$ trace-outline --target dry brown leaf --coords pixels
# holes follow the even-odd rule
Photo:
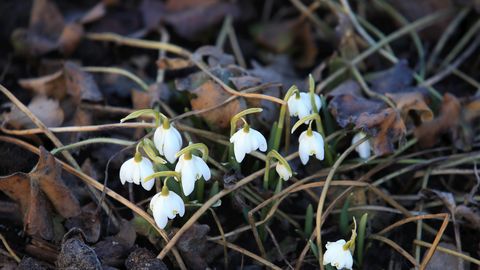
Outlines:
[[[30,23],[28,29],[19,28],[14,31],[11,40],[16,52],[27,57],[37,57],[45,54],[51,51],[59,49],[65,54],[71,54],[77,47],[83,34],[83,27],[78,24],[65,25],[64,18],[53,1],[49,0],[35,0],[31,10]]]
[[[337,95],[333,93],[333,97],[329,104],[329,109],[339,125],[344,128],[352,124],[357,128],[362,128],[364,131],[373,136],[372,140],[373,144],[373,149],[376,155],[384,155],[393,152],[394,148],[394,142],[402,139],[406,132],[406,127],[399,112],[391,108],[386,108],[385,104],[377,100],[370,100],[354,94],[341,94]],[[343,86],[341,91],[346,92]]]
[[[61,126],[64,120],[64,112],[57,100],[47,98],[46,96],[38,96],[34,97],[28,105],[28,109],[44,123],[48,127],[56,127]],[[33,128],[37,126],[32,122],[28,116],[15,106],[13,106],[10,112],[7,114],[5,116],[6,123],[18,129],[23,127],[26,128]]]
[[[53,239],[54,235],[50,206],[48,200],[60,215],[66,218],[75,216],[80,214],[80,207],[78,202],[69,189],[66,187],[61,178],[61,168],[56,162],[54,157],[44,148],[40,146],[40,157],[38,162],[34,169],[29,173],[16,173],[8,176],[0,177],[0,190],[20,205],[23,215],[23,221],[26,232],[30,235],[38,235],[47,240]]]
[[[56,99],[60,100],[64,98],[67,92],[63,90],[64,88],[64,82],[62,69],[54,73],[36,78],[22,79],[18,81],[20,85],[24,88],[32,91],[38,94],[56,98]]]
[[[61,52],[65,55],[70,55],[75,51],[83,36],[84,32],[83,26],[81,24],[75,23],[66,24],[57,42],[59,48]]]
[[[131,95],[133,106],[133,108],[137,110],[140,109],[144,109],[151,108],[155,102],[157,102],[160,98],[159,92],[157,87],[155,85],[151,85],[148,90],[149,91],[140,91],[136,89],[132,89],[131,91]]]
[[[158,69],[163,70],[176,70],[181,69],[188,68],[193,66],[193,64],[190,60],[182,58],[175,58],[163,57],[156,61]]]
[[[458,132],[457,127],[459,123],[461,112],[461,105],[459,100],[454,96],[448,93],[446,93],[443,98],[442,107],[441,105],[440,115],[434,119],[428,122],[424,122],[422,125],[415,129],[415,135],[418,139],[420,144],[425,147],[431,147],[440,139],[441,135],[449,131],[450,131],[453,139],[458,138]]]
[[[208,80],[191,92],[193,94],[197,96],[191,100],[191,105],[193,110],[200,110],[216,106],[231,97],[221,86],[211,80]],[[228,128],[230,125],[230,119],[236,114],[245,109],[245,103],[239,98],[238,98],[218,108],[201,114],[204,119],[215,127],[224,128]]]
[[[91,23],[100,19],[106,14],[106,6],[104,2],[100,2],[84,14],[80,20],[80,23],[85,24]]]
[[[423,94],[419,92],[409,92],[405,93],[395,93],[393,94],[387,93],[386,96],[392,99],[395,103],[397,108],[400,110],[402,118],[406,121],[409,116],[410,112],[413,112],[417,114],[422,122],[429,121],[433,119],[433,113],[426,103]]]
[[[71,61],[67,61],[64,65],[64,72],[66,89],[69,94],[74,97],[75,101],[80,102],[80,100],[86,100],[96,102],[103,100],[103,97],[92,75],[82,70],[80,66]]]

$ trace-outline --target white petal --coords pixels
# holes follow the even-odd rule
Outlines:
[[[183,167],[184,161],[184,154],[180,156],[178,161],[175,167],[175,171],[179,173],[180,173]]]
[[[164,155],[164,147],[165,135],[165,131],[162,126],[160,126],[155,130],[154,137],[154,143],[156,147],[160,154],[160,155]]]
[[[153,209],[155,205],[157,200],[159,197],[161,193],[157,193],[157,194],[153,196],[150,202],[149,207],[152,211],[153,213]]]
[[[133,158],[131,158],[123,163],[120,169],[120,179],[122,184],[125,184],[125,182],[132,182],[133,167]]]
[[[134,184],[140,184],[141,178],[141,172],[140,163],[134,162],[132,166],[132,180]]]
[[[233,137],[232,135],[231,142],[233,138],[234,140],[234,151],[235,157],[237,162],[242,162],[244,158],[246,153],[245,148],[247,143],[249,143],[247,139],[248,137],[244,135],[246,133],[242,130],[239,130]],[[236,136],[235,135],[239,132],[243,132]]]
[[[166,158],[170,163],[174,163],[176,159],[175,155],[181,148],[181,141],[179,141],[177,134],[179,132],[170,128],[165,135],[164,148],[164,155]]]
[[[190,195],[194,189],[195,185],[196,177],[195,179],[196,173],[195,168],[193,163],[192,160],[185,160],[183,166],[181,173],[181,179],[182,187],[183,191],[186,196]]]
[[[323,160],[324,158],[324,142],[322,136],[317,132],[313,132],[313,134],[315,141],[315,155],[318,160]]]
[[[192,156],[192,158],[194,161],[196,167],[201,174],[207,182],[211,177],[211,172],[208,166],[202,158],[196,156]]]
[[[239,139],[237,138],[243,134],[241,133],[244,133],[243,129],[240,129],[232,135],[230,139],[231,144],[232,143],[234,143]]]
[[[152,188],[155,182],[155,179],[152,179],[147,182],[144,181],[147,177],[155,173],[154,172],[154,171],[152,162],[147,158],[143,157],[142,160],[139,165],[140,169],[140,176],[141,178],[140,183],[144,189],[149,190]]]
[[[159,228],[164,229],[166,226],[168,222],[168,217],[160,210],[162,209],[156,209],[151,212],[153,212],[153,216],[156,223]]]
[[[181,147],[183,142],[182,137],[178,130],[173,126],[170,127],[173,137],[175,137],[175,138],[177,142],[180,146]]]
[[[169,195],[172,196],[172,200],[175,204],[176,205],[175,209],[180,217],[184,217],[183,216],[185,212],[185,206],[183,201],[181,197],[175,193],[174,192],[170,192]]]
[[[288,170],[286,166],[279,162],[276,166],[276,171],[279,175],[284,181],[287,181],[292,175]]]
[[[344,251],[343,247],[346,243],[346,241],[342,239],[335,242],[328,242],[326,245],[326,251],[324,255],[323,265],[330,264],[338,269],[342,269],[344,268],[351,269],[353,264],[353,260],[352,255],[348,249]]]
[[[371,149],[369,141],[368,140],[358,145],[355,149],[356,151],[362,159],[367,159],[370,157],[371,153]],[[367,136],[364,132],[360,132],[356,134],[355,135],[352,140],[352,144],[354,144],[362,139]]]
[[[267,143],[265,138],[261,133],[256,130],[252,129],[250,129],[250,131],[255,137],[256,142],[257,140],[257,144],[260,151],[265,152],[267,149]]]
[[[310,151],[309,146],[310,148],[310,144],[308,138],[307,131],[303,131],[305,132],[302,132],[299,138],[299,154],[301,161],[303,165],[307,164],[309,160]]]
[[[291,117],[292,116],[298,116],[298,109],[302,107],[302,106],[298,104],[301,104],[301,98],[297,99],[296,96],[297,95],[293,95],[288,99],[287,104],[288,102],[288,109]]]

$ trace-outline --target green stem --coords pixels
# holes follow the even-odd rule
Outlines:
[[[106,143],[122,145],[127,146],[131,146],[135,144],[137,142],[131,141],[118,139],[110,138],[105,138],[101,137],[103,138],[94,138],[81,141],[71,144],[67,145],[51,150],[51,154],[54,155],[65,150],[75,149],[76,148],[91,144],[100,143]]]
[[[181,176],[178,172],[174,171],[159,171],[161,172],[156,172],[151,175],[150,175],[144,179],[144,182],[146,182],[154,178],[159,177],[173,177],[177,179],[178,180],[180,180]]]
[[[208,160],[209,152],[208,148],[205,144],[201,143],[194,143],[196,144],[191,144],[186,147],[182,149],[175,155],[177,158],[184,154],[185,154],[194,150],[198,150],[202,152],[202,158],[206,161]]]
[[[309,90],[311,102],[312,109],[314,114],[318,115],[320,117],[315,118],[317,129],[317,131],[321,134],[323,138],[327,138],[323,128],[323,124],[317,107],[315,101],[315,82],[312,75],[310,73],[309,78]],[[329,145],[326,141],[324,144],[325,155],[326,161],[328,165],[332,165],[333,163],[332,153],[331,153]]]

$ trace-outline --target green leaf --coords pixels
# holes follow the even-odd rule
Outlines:
[[[147,114],[154,115],[157,113],[152,109],[144,109],[140,110],[133,112],[125,117],[119,121],[122,122],[122,123],[128,120],[134,119],[139,117],[143,115],[149,115]]]
[[[318,249],[315,243],[311,240],[308,241],[310,242],[308,242],[312,251],[312,252],[317,259],[319,258]]]
[[[312,204],[309,204],[306,211],[305,219],[304,232],[307,237],[311,235],[313,231],[313,208]]]
[[[349,222],[350,220],[348,211],[350,204],[351,197],[349,195],[345,201],[340,214],[340,218],[339,223],[340,227],[340,231],[343,237],[346,237],[350,232],[350,226]]]
[[[357,242],[357,259],[360,266],[362,266],[363,260],[364,251],[365,243],[366,228],[368,220],[368,213],[364,213],[366,214],[363,214],[360,220],[358,231]]]

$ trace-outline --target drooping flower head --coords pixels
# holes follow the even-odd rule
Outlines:
[[[325,245],[326,249],[323,258],[323,265],[330,264],[338,269],[352,269],[353,265],[353,259],[352,255],[355,249],[355,243],[357,234],[356,231],[357,226],[355,218],[353,218],[354,223],[354,227],[352,230],[352,234],[350,239],[347,243],[344,239],[337,240],[336,242],[329,242]]]
[[[230,138],[230,142],[234,144],[234,152],[237,162],[242,162],[246,154],[250,153],[258,149],[264,153],[267,149],[267,143],[265,137],[261,133],[254,129],[249,127],[249,125],[245,123],[244,127],[240,129]]]
[[[182,145],[182,138],[180,134],[177,129],[170,124],[168,119],[164,118],[163,124],[158,127],[157,128],[154,134],[154,142],[155,146],[161,155],[165,156],[165,157],[170,163],[174,163],[176,159],[176,153],[181,149]]]
[[[154,196],[151,200],[149,206],[153,214],[154,219],[158,227],[164,229],[168,223],[168,219],[174,219],[178,215],[182,218],[185,212],[185,206],[183,201],[181,197],[174,192],[170,192],[165,183],[162,190],[162,191]]]
[[[322,135],[316,131],[312,131],[310,126],[306,131],[302,132],[299,138],[299,154],[302,164],[307,164],[311,155],[315,155],[318,160],[324,160],[324,141]]]
[[[202,177],[207,181],[211,178],[211,173],[209,168],[203,159],[197,156],[193,155],[189,151],[186,153],[181,155],[175,169],[176,172],[180,173],[181,177],[182,188],[185,195],[191,194],[194,189],[196,181]]]
[[[356,147],[355,148],[356,151],[362,159],[368,159],[371,155],[371,148],[369,140],[366,140]],[[352,139],[352,144],[354,144],[361,140],[367,136],[368,135],[363,132],[358,132],[360,133],[355,134],[353,138]]]
[[[154,173],[153,166],[152,162],[147,158],[143,157],[139,152],[136,152],[135,156],[124,162],[121,166],[119,175],[122,184],[125,184],[125,182],[133,183],[139,185],[140,183],[142,187],[147,190],[151,190],[155,182],[153,179],[149,181],[142,181],[146,178]]]
[[[289,180],[292,176],[293,174],[291,170],[292,169],[287,168],[285,165],[280,162],[278,162],[275,168],[277,173],[279,174],[280,178],[281,178],[285,181]]]
[[[342,239],[335,242],[327,242],[326,246],[326,252],[324,253],[323,262],[324,265],[330,264],[338,269],[352,269],[353,263],[353,258],[349,248],[345,248],[346,246],[346,241]]]
[[[313,113],[312,103],[311,100],[312,94],[304,92],[298,92],[298,90],[294,95],[290,96],[287,102],[288,104],[288,108],[290,116],[294,116],[299,117],[299,119],[303,118]],[[313,94],[314,99],[317,110],[320,110],[321,106],[321,102],[320,98],[317,94]]]

